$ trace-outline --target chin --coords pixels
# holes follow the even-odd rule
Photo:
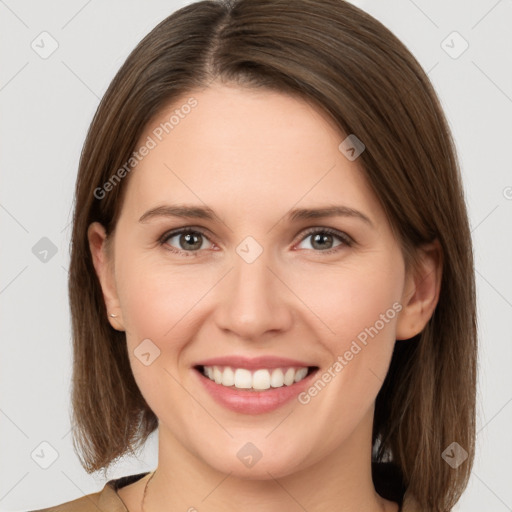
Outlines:
[[[271,446],[267,439],[267,442],[262,441],[261,443],[255,442],[236,443],[236,449],[223,447],[218,455],[210,453],[204,454],[203,461],[217,471],[228,474],[236,478],[252,480],[267,480],[272,477],[277,478],[284,477],[297,471],[302,459],[298,453],[298,446],[295,448],[288,443],[286,453],[278,453],[278,448]],[[229,453],[233,455],[226,455]]]

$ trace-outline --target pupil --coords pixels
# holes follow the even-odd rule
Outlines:
[[[328,239],[332,238],[332,235],[326,234],[317,233],[314,237],[313,240],[313,246],[319,241],[324,240],[325,242],[325,238],[329,238]],[[320,249],[325,249],[325,244],[320,244]]]
[[[201,244],[201,243],[196,241],[195,245],[193,241],[190,241],[194,238],[198,239],[199,238],[197,235],[191,234],[184,234],[186,235],[181,235],[184,237],[186,244],[190,244],[194,246],[193,248],[199,248]]]

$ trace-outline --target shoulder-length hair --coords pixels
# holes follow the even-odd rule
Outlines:
[[[108,235],[115,229],[129,175],[105,186],[130,158],[146,125],[163,108],[216,80],[245,87],[258,87],[294,95],[317,106],[331,117],[342,134],[355,134],[367,147],[358,159],[402,247],[405,261],[414,263],[415,249],[437,238],[444,254],[441,290],[437,308],[423,331],[412,339],[397,341],[388,374],[377,398],[373,429],[374,461],[392,460],[402,471],[405,483],[424,510],[447,511],[456,503],[467,485],[474,457],[477,344],[475,286],[471,236],[455,146],[439,100],[425,72],[404,45],[376,19],[343,0],[228,0],[224,1],[200,1],[182,8],[158,24],[133,50],[113,80],[100,103],[89,130],[81,156],[76,186],[69,283],[74,356],[72,390],[73,442],[83,466],[89,473],[106,467],[119,457],[142,446],[159,422],[141,394],[131,372],[124,333],[114,330],[108,321],[101,288],[94,269],[87,239],[87,227],[96,220],[104,225]],[[455,470],[443,460],[442,452],[455,441],[469,453],[468,459]]]

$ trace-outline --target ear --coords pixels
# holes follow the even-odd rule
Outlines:
[[[419,248],[419,267],[415,269],[411,268],[407,274],[401,302],[403,308],[400,312],[397,322],[396,339],[409,339],[420,333],[424,328],[433,314],[439,298],[441,284],[443,256],[441,247],[438,240],[434,241]]]
[[[120,331],[124,331],[124,325],[115,282],[114,274],[113,255],[107,249],[107,237],[105,229],[102,224],[95,222],[88,227],[88,237],[89,245],[95,270],[101,286],[105,303],[107,310],[108,320],[113,328]],[[117,317],[110,317],[111,313]]]

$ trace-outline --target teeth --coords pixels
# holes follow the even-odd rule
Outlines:
[[[271,375],[270,382],[271,387],[281,387],[284,383],[284,376],[283,371],[279,368],[274,370],[273,370]]]
[[[214,367],[213,372],[214,381],[218,384],[221,384],[223,376],[222,373],[218,367]]]
[[[248,369],[240,368],[234,369],[230,367],[206,366],[203,369],[203,374],[211,380],[226,387],[233,387],[241,389],[265,390],[271,388],[277,388],[291,385],[302,380],[307,376],[308,368],[304,367],[298,368],[290,367],[286,368],[266,369],[259,369],[252,372]]]
[[[252,386],[254,389],[263,390],[270,388],[270,384],[271,376],[269,370],[261,369],[254,372],[252,376]]]
[[[308,372],[308,369],[306,368],[301,368],[295,372],[295,374],[294,381],[297,382],[304,379],[306,376]]]
[[[225,386],[233,386],[235,383],[235,375],[231,368],[227,366],[222,374],[222,380],[221,384]]]

